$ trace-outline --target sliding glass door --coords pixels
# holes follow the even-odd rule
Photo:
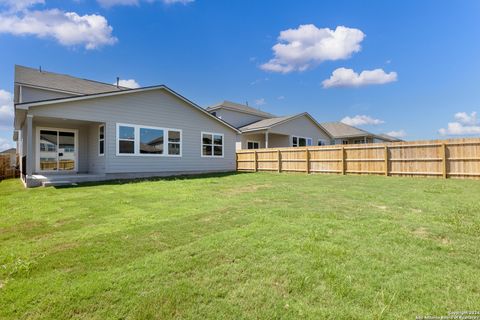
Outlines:
[[[37,167],[38,171],[48,172],[75,171],[77,166],[77,158],[76,131],[74,130],[60,129],[38,129],[39,136],[38,145]]]

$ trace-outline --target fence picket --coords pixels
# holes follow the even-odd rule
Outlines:
[[[480,179],[480,138],[472,138],[468,139],[460,139],[440,140],[357,145],[296,147],[252,150],[237,150],[236,167],[238,171],[256,171],[326,173],[349,174],[375,174],[389,176],[418,176],[447,178]]]

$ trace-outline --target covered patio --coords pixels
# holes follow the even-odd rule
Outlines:
[[[286,134],[277,133],[266,130],[260,130],[256,131],[248,132],[242,135],[241,144],[241,149],[250,149],[269,148],[290,146],[290,136]]]
[[[21,129],[16,134],[19,149],[22,181],[28,186],[40,186],[46,183],[64,181],[75,182],[94,181],[104,175],[105,167],[104,154],[105,124],[100,122],[87,121],[72,119],[37,116],[26,114],[23,123],[18,125]]]

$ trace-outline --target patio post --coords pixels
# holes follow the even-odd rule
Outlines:
[[[33,148],[33,115],[27,113],[26,120],[27,141],[26,160],[26,175],[30,177],[33,173],[34,162],[33,155],[34,155]]]

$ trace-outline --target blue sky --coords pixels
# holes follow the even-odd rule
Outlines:
[[[19,64],[106,82],[113,83],[118,75],[123,80],[132,79],[141,86],[165,84],[200,105],[208,106],[224,99],[251,105],[272,113],[282,115],[308,111],[319,121],[344,121],[377,133],[389,132],[410,140],[480,135],[480,125],[476,112],[480,110],[480,1],[316,1],[98,0],[0,0],[0,149],[11,145],[11,112],[8,93],[13,91],[13,65]]]

